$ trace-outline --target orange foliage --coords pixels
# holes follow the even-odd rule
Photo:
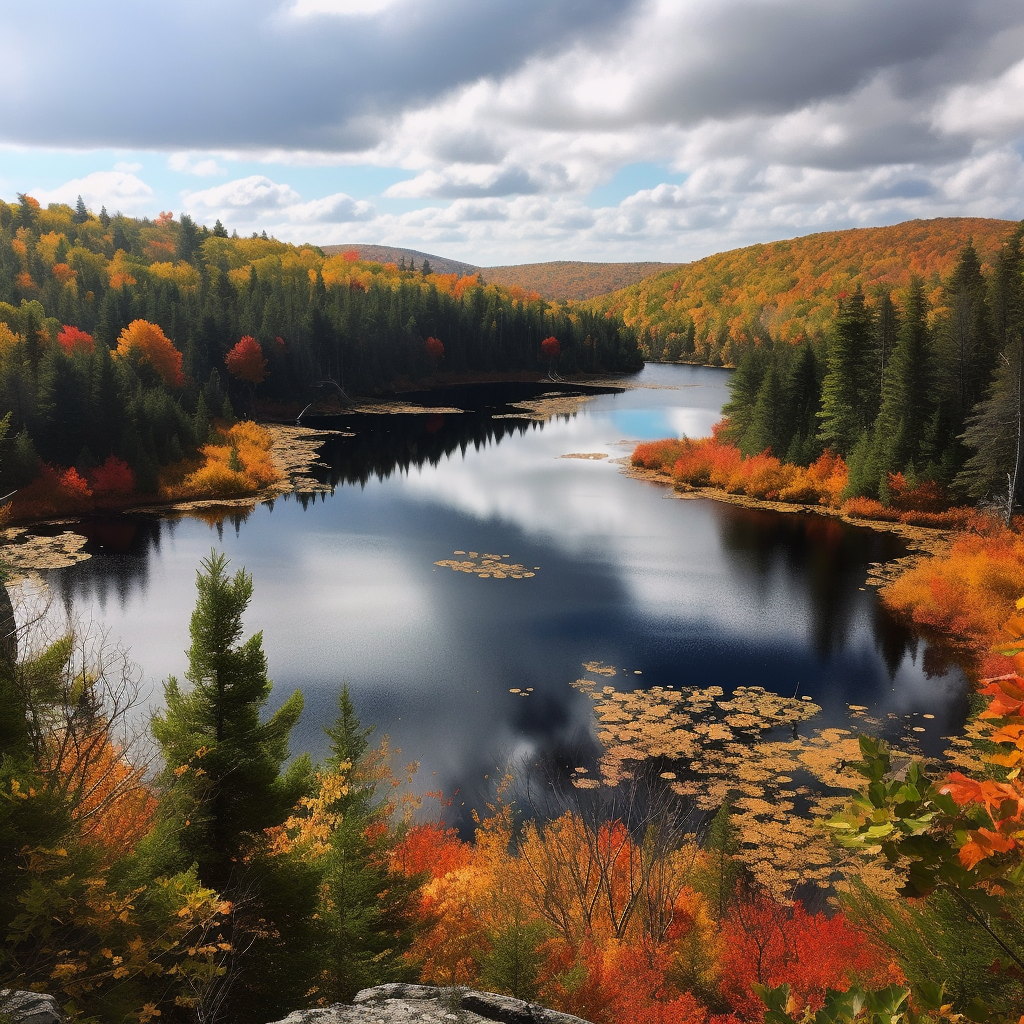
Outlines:
[[[94,352],[94,340],[92,335],[85,332],[74,326],[64,325],[58,334],[57,341],[67,354],[73,354],[76,350],[90,353]]]
[[[161,211],[155,221],[157,226],[164,227],[173,222],[173,213],[170,211]]]
[[[176,484],[169,484],[163,488],[163,494],[173,500],[249,495],[281,479],[281,472],[274,464],[270,454],[273,438],[270,432],[250,421],[241,421],[226,431],[220,431],[220,442],[206,445],[201,449],[202,465],[190,472]]]
[[[556,337],[550,336],[542,341],[541,346],[541,350],[543,357],[549,360],[554,360],[558,358],[560,354],[560,343]]]
[[[123,358],[131,355],[152,366],[165,384],[177,388],[185,384],[182,369],[183,356],[174,346],[158,325],[140,319],[132,322],[122,330],[118,340],[117,355]]]
[[[67,285],[75,282],[77,278],[77,272],[66,263],[57,263],[52,266],[52,272],[55,279],[62,285]]]
[[[593,309],[621,314],[627,325],[664,337],[692,322],[700,358],[719,348],[717,339],[720,329],[733,341],[750,342],[763,327],[775,337],[792,342],[824,331],[833,320],[841,292],[852,293],[860,286],[869,297],[881,289],[899,292],[917,275],[933,288],[951,274],[962,247],[972,238],[984,264],[989,263],[1013,226],[1011,222],[978,218],[945,218],[912,221],[887,227],[827,232],[717,254],[651,277],[587,304]]]
[[[232,375],[255,386],[264,380],[267,375],[267,361],[263,356],[260,344],[254,337],[247,335],[242,337],[239,341],[225,356],[225,364]]]
[[[1024,537],[991,519],[984,519],[976,514],[975,531],[959,536],[945,552],[923,560],[881,591],[882,598],[888,606],[920,625],[950,634],[980,651],[988,651],[998,639],[1003,624],[1012,612],[1016,597],[1024,591]],[[989,654],[984,663],[984,671],[994,673],[1005,671],[1007,663],[998,655]]]
[[[472,857],[472,847],[459,839],[455,829],[447,829],[435,822],[411,827],[405,834],[392,852],[392,867],[408,876],[428,874],[435,879],[442,878],[451,872],[467,867]]]
[[[75,814],[81,824],[83,837],[103,852],[107,861],[114,861],[149,832],[157,805],[156,798],[145,784],[142,770],[129,764],[116,746],[112,745],[107,737],[97,736],[88,756],[80,759],[74,766],[74,776],[64,780],[64,784],[79,794]]]
[[[708,486],[761,499],[836,507],[848,481],[847,466],[840,456],[827,452],[807,468],[781,462],[767,451],[745,459],[736,446],[720,439],[717,435],[701,439],[671,439],[641,444],[634,451],[631,462],[634,466],[666,472],[671,465],[671,474],[677,483],[693,486]]]
[[[444,356],[444,344],[438,339],[431,336],[426,339],[424,346],[427,355],[435,362],[439,362]]]
[[[15,282],[19,290],[23,292],[28,292],[37,290],[38,286],[32,277],[26,270],[16,275]]]

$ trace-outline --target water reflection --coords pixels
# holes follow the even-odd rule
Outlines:
[[[94,558],[49,577],[61,593],[105,621],[130,646],[152,680],[183,672],[196,568],[214,545],[253,574],[256,589],[246,628],[262,629],[277,703],[300,686],[307,703],[293,746],[321,756],[326,748],[321,726],[332,720],[341,683],[348,682],[359,713],[422,765],[421,786],[458,794],[456,809],[478,805],[497,768],[511,758],[571,758],[594,747],[590,701],[570,685],[594,659],[615,667],[614,687],[762,685],[784,695],[807,694],[823,707],[820,724],[846,722],[847,704],[866,704],[898,734],[906,714],[929,712],[927,745],[960,726],[965,711],[964,678],[957,667],[886,614],[865,582],[868,563],[902,553],[899,540],[819,517],[783,515],[709,502],[671,500],[664,488],[625,478],[611,460],[560,459],[574,451],[626,456],[636,440],[663,434],[667,423],[707,432],[726,398],[724,371],[648,366],[638,379],[657,386],[597,397],[574,416],[538,424],[491,417],[503,400],[532,396],[496,388],[478,398],[456,393],[429,396],[433,403],[466,409],[464,413],[350,417],[336,424],[355,436],[333,438],[325,448],[319,473],[334,493],[276,500],[245,514],[179,520],[133,515],[84,523]],[[435,565],[460,550],[499,553],[537,572],[531,579],[483,579]]]

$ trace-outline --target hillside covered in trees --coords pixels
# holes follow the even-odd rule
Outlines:
[[[920,279],[932,322],[941,316],[943,305],[941,286],[953,270],[962,247],[972,239],[983,268],[990,268],[995,253],[1012,226],[1012,222],[980,218],[946,218],[905,222],[894,226],[826,232],[719,253],[649,278],[586,304],[589,309],[621,315],[627,324],[651,337],[647,358],[736,366],[744,351],[756,342],[820,340],[834,321],[838,300],[860,288],[870,301],[886,292],[901,300],[915,277]]]
[[[25,194],[14,204],[0,203],[0,412],[9,413],[8,438],[0,485],[5,492],[29,483],[48,468],[60,479],[91,488],[96,471],[104,466],[145,494],[156,490],[162,470],[197,452],[209,438],[211,420],[251,411],[257,399],[293,416],[310,400],[311,386],[327,381],[352,394],[379,393],[442,373],[450,380],[465,374],[545,373],[554,366],[563,373],[635,370],[642,362],[635,333],[617,319],[584,310],[569,312],[522,290],[485,285],[475,276],[431,274],[361,261],[352,253],[329,257],[313,246],[292,246],[267,237],[232,237],[218,221],[211,230],[165,212],[151,222],[52,203],[46,210]],[[541,342],[557,338],[557,363]]]
[[[676,264],[651,262],[613,263],[560,260],[537,263],[482,267],[415,250],[391,246],[357,243],[349,245],[333,245],[322,247],[325,253],[333,256],[356,251],[360,259],[384,263],[393,262],[404,268],[417,269],[426,264],[435,273],[479,274],[486,283],[522,288],[550,301],[591,299],[629,286],[660,272],[674,268]]]

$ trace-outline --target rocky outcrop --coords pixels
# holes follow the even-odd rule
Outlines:
[[[581,1024],[589,1024],[580,1018],[548,1009],[513,997],[464,989],[405,984],[387,984],[360,991],[350,1005],[338,1004],[328,1007],[295,1012],[276,1024],[454,1024]]]
[[[64,1018],[56,999],[52,996],[33,992],[5,989],[0,991],[0,1015],[8,1017],[16,1024],[63,1024]]]

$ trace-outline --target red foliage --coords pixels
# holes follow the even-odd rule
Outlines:
[[[254,337],[247,335],[242,337],[239,341],[225,356],[225,363],[230,373],[237,378],[252,384],[257,385],[267,377],[267,361],[263,356],[260,344]]]
[[[408,876],[427,874],[434,878],[441,878],[451,872],[470,865],[473,853],[473,846],[458,839],[457,831],[435,823],[412,826],[392,853],[394,867]]]
[[[342,257],[345,262],[352,263],[359,261],[359,254],[357,250],[348,250],[342,254]]]
[[[94,340],[92,335],[85,332],[74,326],[64,325],[57,336],[57,341],[69,355],[79,351],[91,354],[94,350]]]
[[[752,982],[774,986],[789,983],[796,998],[816,1009],[820,1008],[826,988],[845,990],[856,980],[863,984],[882,985],[899,979],[896,971],[869,942],[865,936],[850,926],[842,915],[809,914],[799,902],[789,909],[766,897],[754,896],[743,900],[723,924],[724,940],[722,994],[743,1019],[763,1020],[764,1006],[751,990]]]
[[[102,494],[115,495],[127,495],[133,492],[135,488],[135,481],[133,472],[126,462],[112,455],[107,458],[103,464],[92,471],[90,478],[93,490],[98,495]]]
[[[432,361],[437,362],[444,358],[444,344],[438,339],[432,336],[426,339],[424,343],[425,351]]]
[[[556,337],[550,336],[542,341],[541,346],[542,355],[549,360],[556,360],[560,355],[560,343]]]

